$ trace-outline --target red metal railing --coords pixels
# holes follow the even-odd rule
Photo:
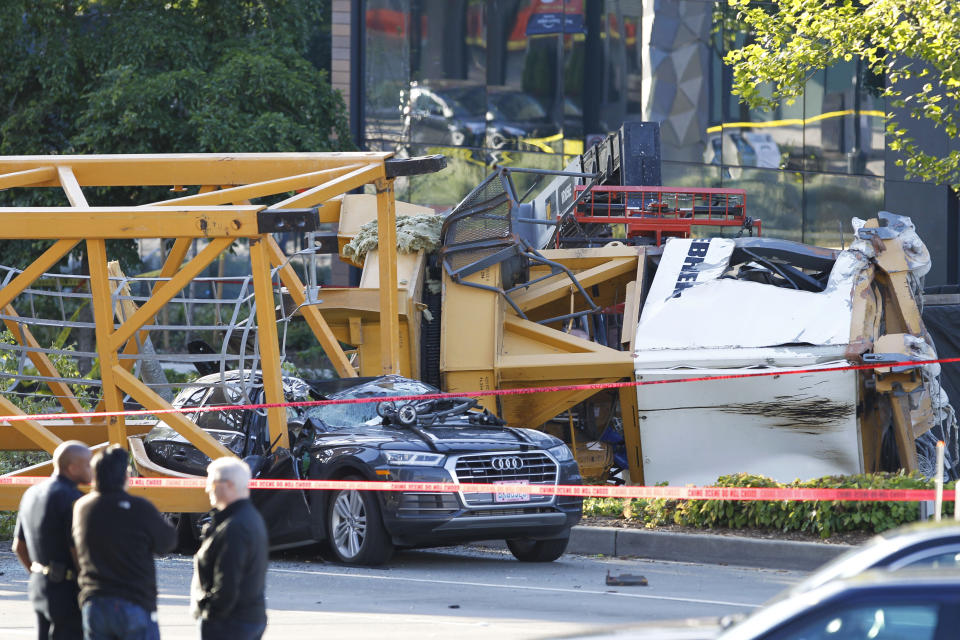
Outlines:
[[[761,232],[761,221],[746,217],[746,191],[739,189],[716,189],[638,186],[595,186],[577,205],[573,215],[579,223],[623,224],[627,230],[627,238],[646,236],[655,238],[656,244],[661,244],[664,237],[689,237],[692,226],[737,227],[755,229],[758,236]],[[579,185],[576,189],[578,195],[586,188]]]

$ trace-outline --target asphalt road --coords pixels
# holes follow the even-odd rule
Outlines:
[[[268,575],[268,628],[264,638],[278,640],[301,638],[389,638],[393,640],[455,637],[459,640],[495,637],[500,640],[550,637],[606,625],[688,617],[717,616],[750,610],[801,578],[801,572],[570,555],[548,564],[518,563],[506,551],[469,547],[399,552],[387,568],[353,568],[325,562],[310,551],[273,555]],[[189,584],[192,566],[190,557],[172,555],[158,558],[159,618],[163,639],[196,638],[196,630],[189,614]],[[0,543],[0,638],[34,638],[34,614],[26,598],[26,575],[4,541]],[[648,586],[606,586],[606,574],[639,574],[648,578]]]

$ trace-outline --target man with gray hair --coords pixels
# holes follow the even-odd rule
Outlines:
[[[266,627],[265,596],[265,580],[268,558],[268,539],[265,523],[249,498],[250,469],[246,463],[234,457],[223,457],[215,460],[208,466],[206,488],[213,509],[209,522],[203,529],[200,548],[195,556],[191,596],[194,617],[199,618],[200,640],[259,640]]]
[[[76,485],[90,483],[92,474],[90,465],[91,451],[82,441],[66,441],[57,446],[53,453],[53,473],[49,479],[29,488],[22,497],[15,527],[12,549],[30,574],[28,594],[37,616],[38,636],[40,640],[80,640],[83,636],[78,597],[76,553],[71,535],[72,519],[74,502],[83,495]]]

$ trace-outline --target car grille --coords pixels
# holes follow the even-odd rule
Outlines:
[[[400,501],[397,510],[399,516],[439,516],[453,514],[460,508],[455,494],[450,492],[434,493],[406,492],[400,495]]]
[[[553,507],[520,507],[509,509],[490,509],[471,511],[466,512],[463,517],[509,516],[539,514],[550,513],[555,513],[558,511]]]
[[[508,483],[557,484],[558,465],[543,452],[514,452],[491,454],[469,454],[461,456],[456,460],[454,471],[459,482],[464,483],[493,484]],[[508,504],[496,501],[496,493],[463,493],[467,506],[493,506],[510,508]],[[553,502],[553,496],[545,495],[529,495],[529,499],[516,502],[517,507],[533,504]],[[497,460],[510,459],[510,464],[502,465]]]

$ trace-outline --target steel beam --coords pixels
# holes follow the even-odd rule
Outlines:
[[[633,386],[620,387],[618,392],[622,429],[628,463],[629,479],[630,484],[639,485],[645,485],[643,465],[642,443],[640,438],[638,396],[637,387]]]
[[[203,453],[212,459],[227,456],[235,456],[231,451],[180,412],[171,412],[163,415],[163,422],[185,437]],[[171,410],[172,406],[132,374],[119,366],[114,366],[111,372],[118,388],[123,390],[148,410]],[[125,433],[116,439],[111,429],[110,443],[118,443],[128,449],[128,444]]]
[[[535,284],[521,292],[512,294],[513,301],[522,310],[526,312],[567,297],[573,284],[568,276],[564,273],[559,273],[551,277]],[[582,287],[587,288],[608,280],[636,270],[637,258],[617,258],[609,260],[603,264],[585,270],[574,274]]]
[[[285,255],[272,237],[266,236],[264,240],[265,247],[269,254],[270,263],[277,268],[281,280],[293,301],[298,306],[301,313],[336,370],[341,377],[356,377],[356,372],[341,348],[337,339],[324,318],[313,304],[307,304],[306,289],[296,272],[286,259]]]
[[[396,218],[393,179],[380,179],[376,181],[377,199],[378,243],[380,302],[380,331],[382,374],[400,373],[399,311],[398,298]]]
[[[3,238],[19,240],[75,238],[128,239],[151,238],[241,238],[259,235],[257,215],[262,206],[175,207],[154,206],[150,207],[0,207],[0,226],[3,230]]]
[[[252,279],[256,302],[257,338],[260,353],[262,377],[266,404],[284,403],[281,365],[278,344],[278,335],[276,323],[276,304],[272,282],[269,252],[263,238],[255,238],[250,240],[250,254]],[[289,440],[285,407],[271,407],[266,410],[271,443],[276,442],[278,447],[289,448]]]
[[[289,176],[238,186],[160,201],[144,206],[194,206],[198,205],[215,206],[292,191],[314,187],[363,167],[363,164],[353,164],[297,175]]]
[[[57,173],[55,167],[49,166],[38,167],[38,168],[17,171],[0,175],[0,190],[18,187],[27,187],[48,184],[55,179]]]
[[[203,488],[153,487],[144,487],[134,486],[127,489],[129,494],[150,500],[158,510],[163,512],[182,513],[190,513],[203,512],[209,510],[210,506],[209,500]],[[0,509],[7,510],[16,510],[19,506],[20,501],[28,486],[0,485]],[[88,489],[82,485],[81,490]]]
[[[113,349],[117,350],[159,312],[161,308],[182,290],[210,264],[217,257],[232,244],[232,240],[225,238],[219,238],[212,241],[176,274],[153,291],[151,297],[111,335],[109,344]]]
[[[90,445],[107,442],[109,438],[108,428],[105,419],[100,419],[95,422],[78,424],[72,423],[66,424],[64,420],[59,420],[55,425],[48,421],[39,422],[48,431],[61,440],[78,440]],[[14,429],[4,426],[0,428],[0,450],[9,451],[36,451],[42,449],[32,438]],[[140,420],[136,421],[129,420],[125,421],[125,432],[128,436],[146,434],[156,425],[156,420],[147,422]]]
[[[85,208],[89,206],[80,186],[72,170],[69,166],[57,166],[57,172],[60,183],[71,205],[77,208]]]
[[[512,425],[536,429],[549,420],[561,414],[598,393],[596,389],[544,392],[512,396],[501,396],[500,400],[503,407],[502,417]],[[587,384],[600,384],[617,381],[619,378],[588,377],[577,379],[566,379],[562,381],[554,381],[511,383],[503,382],[500,387],[504,389],[553,386],[555,384],[576,385]]]
[[[21,293],[79,243],[79,239],[63,239],[58,241],[46,250],[8,284],[0,289],[0,307],[6,307]]]
[[[273,208],[296,208],[314,206],[322,203],[335,196],[346,193],[354,189],[383,178],[384,173],[382,164],[362,167],[338,177],[327,181],[322,184],[290,197],[273,205]]]
[[[52,167],[71,166],[81,186],[207,185],[241,185],[339,167],[348,164],[370,164],[382,166],[384,160],[393,154],[388,152],[356,152],[352,153],[247,153],[225,154],[152,154],[0,156],[0,174]],[[41,186],[58,186],[54,179],[47,184],[37,183]]]
[[[90,283],[97,349],[101,373],[102,391],[105,410],[109,412],[121,412],[124,408],[116,377],[115,369],[124,370],[119,365],[117,346],[112,341],[114,322],[114,315],[107,262],[105,239],[90,239],[86,241],[90,276]],[[126,448],[124,416],[110,416],[108,420],[109,441]]]
[[[12,305],[8,305],[4,310],[4,315],[9,317],[4,319],[4,323],[18,343],[31,349],[41,349],[40,345],[26,325],[18,323],[15,318],[19,317]],[[84,407],[79,403],[70,387],[66,383],[56,380],[49,380],[44,382],[66,412],[71,413],[81,413],[85,411]],[[58,378],[60,374],[56,367],[46,354],[40,351],[26,351],[27,356],[36,368],[39,374],[48,378]],[[75,418],[74,422],[83,423],[87,421],[82,418]]]
[[[53,433],[39,422],[31,420],[16,420],[9,422],[10,427],[0,427],[5,429],[11,427],[31,440],[36,446],[35,448],[51,453],[63,440]],[[26,414],[5,397],[0,396],[0,408],[9,416],[21,416]]]

